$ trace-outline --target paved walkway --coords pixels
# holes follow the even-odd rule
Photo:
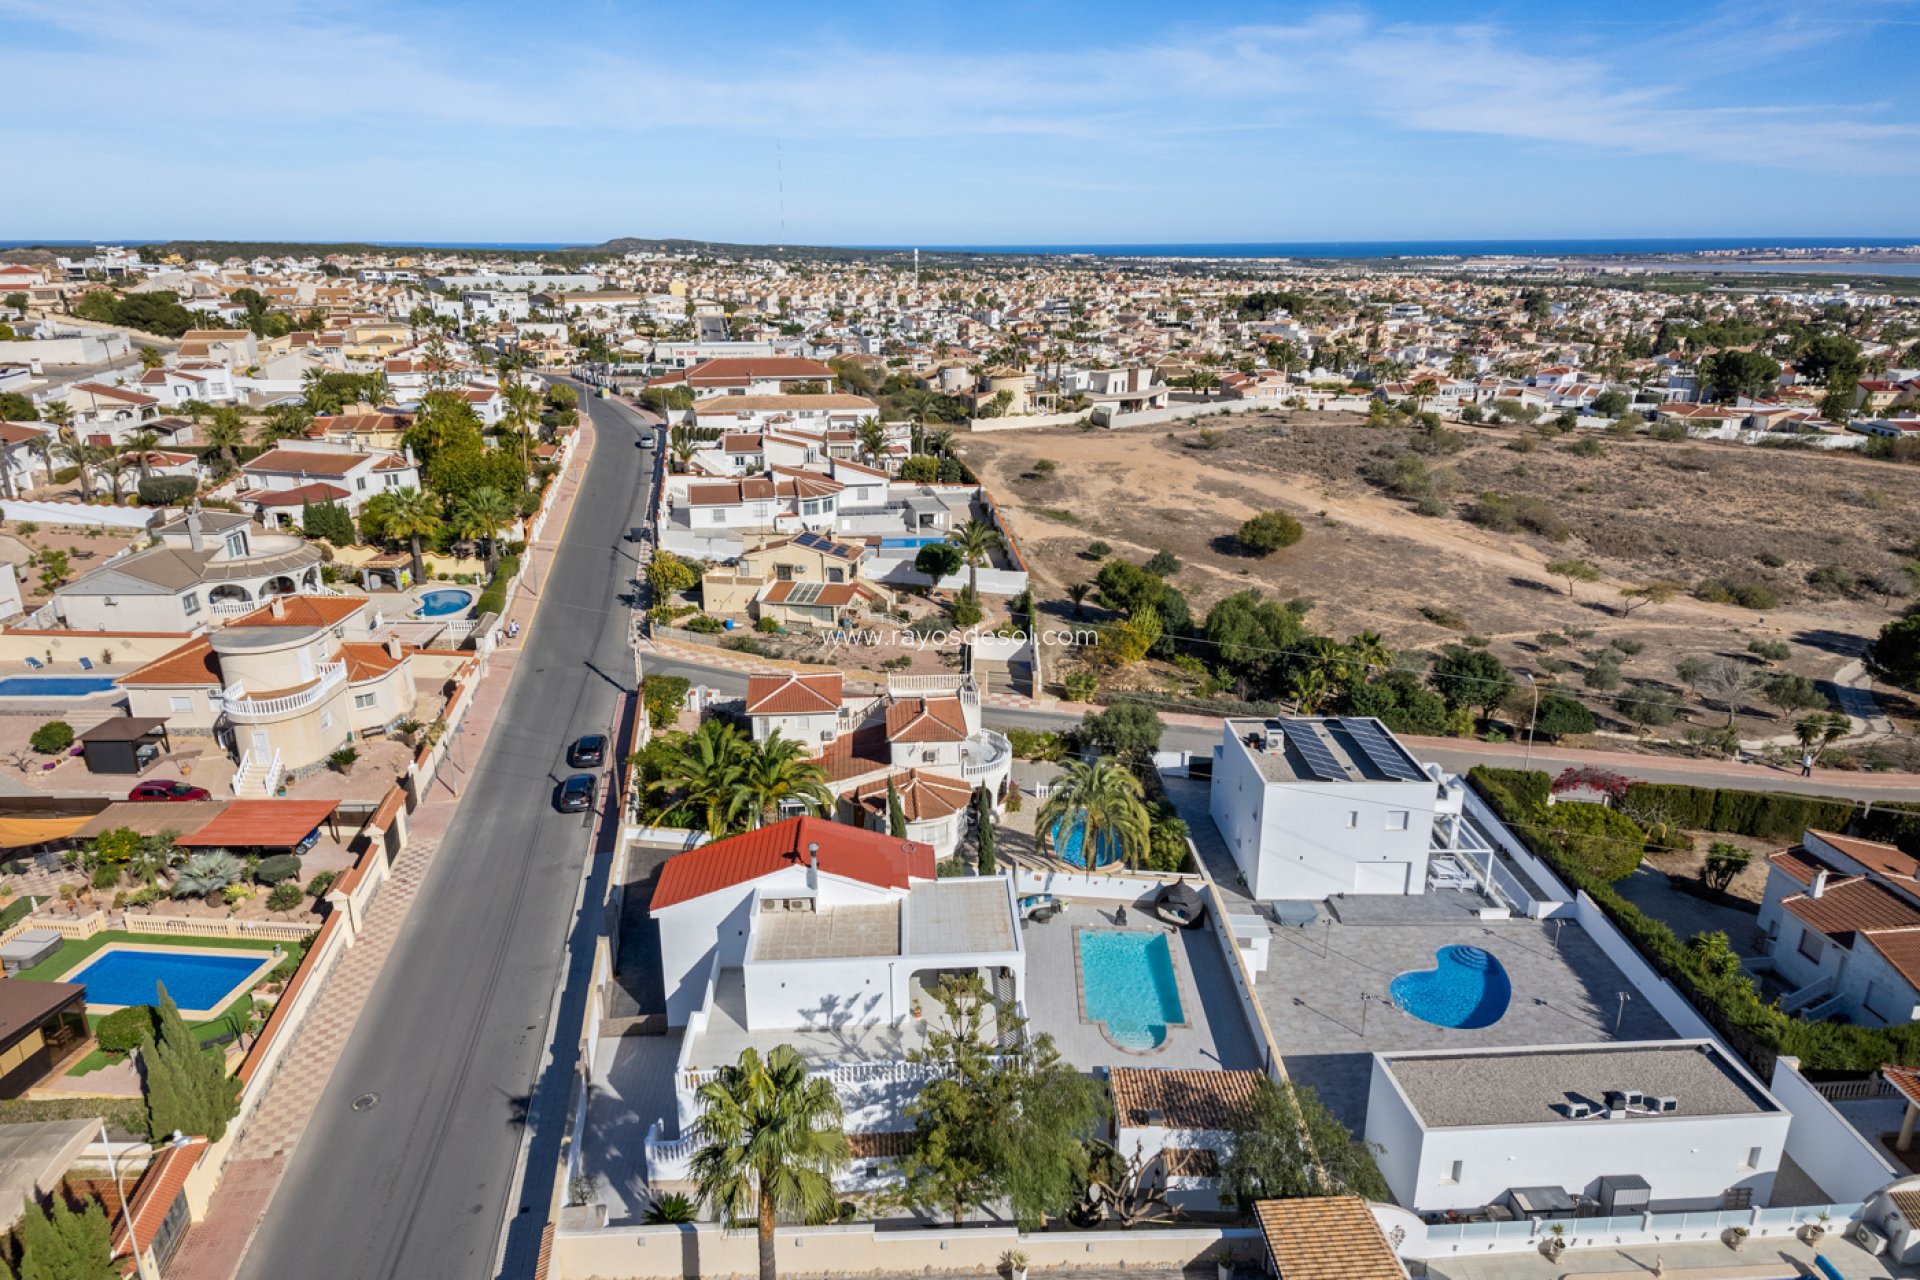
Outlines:
[[[447,755],[431,788],[411,817],[408,842],[369,909],[359,936],[338,962],[236,1144],[206,1218],[195,1224],[168,1269],[169,1280],[230,1280],[271,1201],[293,1151],[307,1127],[411,909],[455,813],[467,767],[476,762],[504,702],[522,651],[504,643],[488,659],[488,670],[472,692],[474,701],[463,724],[463,742]],[[541,537],[529,549],[526,573],[507,614],[521,619],[523,631],[538,606],[538,587],[551,563],[593,448],[593,427],[583,414],[580,433]]]
[[[1761,764],[1710,758],[1667,756],[1646,753],[1546,747],[1536,743],[1530,755],[1533,768],[1552,769],[1569,765],[1588,765],[1613,769],[1636,777],[1668,773],[1693,775],[1695,784],[1826,794],[1889,793],[1886,798],[1903,798],[1890,793],[1920,793],[1920,775],[1909,773],[1882,773],[1816,768],[1811,779],[1799,779],[1797,771]],[[1496,743],[1454,738],[1405,736],[1401,739],[1424,760],[1462,753],[1507,766],[1517,766],[1528,757],[1525,742]]]

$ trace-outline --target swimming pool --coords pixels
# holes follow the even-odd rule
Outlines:
[[[1103,1023],[1107,1038],[1124,1050],[1143,1054],[1165,1043],[1169,1027],[1186,1025],[1168,938],[1164,933],[1131,930],[1083,928],[1077,931],[1083,1014],[1090,1021]]]
[[[420,598],[418,614],[423,617],[439,617],[461,612],[470,607],[474,598],[473,593],[459,589],[439,589],[425,592]]]
[[[164,984],[169,996],[186,1016],[211,1016],[240,995],[257,977],[279,961],[270,951],[250,950],[221,951],[111,945],[61,980],[85,985],[90,1012],[100,1012],[130,1005],[158,1003],[158,985]]]
[[[946,538],[940,535],[925,536],[881,537],[879,544],[881,548],[918,548],[929,544],[945,542]]]
[[[68,697],[83,696],[115,689],[115,679],[110,676],[12,676],[0,679],[0,697]]]
[[[1071,829],[1062,832],[1067,820],[1063,817],[1054,823],[1050,836],[1050,845],[1057,856],[1075,866],[1092,869],[1120,861],[1122,856],[1117,836],[1109,831],[1101,832],[1095,841],[1094,861],[1089,865],[1085,849],[1085,814],[1076,811]]]
[[[1437,952],[1435,969],[1405,971],[1391,980],[1390,993],[1395,1004],[1414,1017],[1438,1026],[1460,1029],[1475,1029],[1492,1025],[1504,1015],[1511,1001],[1511,980],[1495,955],[1472,945],[1448,945]]]

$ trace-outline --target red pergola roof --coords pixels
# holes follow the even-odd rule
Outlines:
[[[329,818],[338,807],[338,800],[314,800],[242,799],[231,802],[223,812],[205,826],[187,836],[176,838],[175,844],[182,847],[230,847],[292,848]]]

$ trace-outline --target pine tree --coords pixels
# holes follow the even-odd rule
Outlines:
[[[218,1142],[238,1109],[240,1082],[228,1076],[221,1059],[202,1050],[162,984],[156,984],[159,998],[159,1033],[146,1056],[147,1084],[150,1136],[158,1143],[175,1131]]]
[[[887,799],[889,834],[895,838],[902,839],[907,838],[907,823],[902,802],[896,785],[890,776],[888,783]]]
[[[43,1213],[29,1200],[18,1230],[21,1250],[19,1280],[117,1280],[118,1273],[111,1261],[110,1230],[104,1208],[96,1201],[79,1211],[72,1210],[63,1197],[55,1196],[48,1213]]]
[[[996,857],[994,823],[990,793],[986,785],[976,788],[978,873],[983,876],[996,874]]]

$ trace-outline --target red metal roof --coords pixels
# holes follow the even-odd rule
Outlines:
[[[164,1220],[183,1190],[186,1180],[207,1150],[209,1143],[205,1137],[191,1137],[179,1147],[164,1143],[146,1167],[130,1199],[135,1237],[142,1250],[151,1249]],[[127,1217],[124,1212],[115,1214],[110,1256],[132,1255],[132,1246],[127,1237]]]
[[[933,879],[936,873],[931,846],[803,815],[673,856],[662,869],[650,907],[654,912],[805,863],[809,843],[818,843],[820,870],[824,873],[881,887],[906,889],[911,879]]]
[[[329,818],[340,803],[336,800],[241,799],[232,801],[223,812],[210,823],[189,835],[176,837],[175,844],[184,847],[223,847],[292,848]]]

